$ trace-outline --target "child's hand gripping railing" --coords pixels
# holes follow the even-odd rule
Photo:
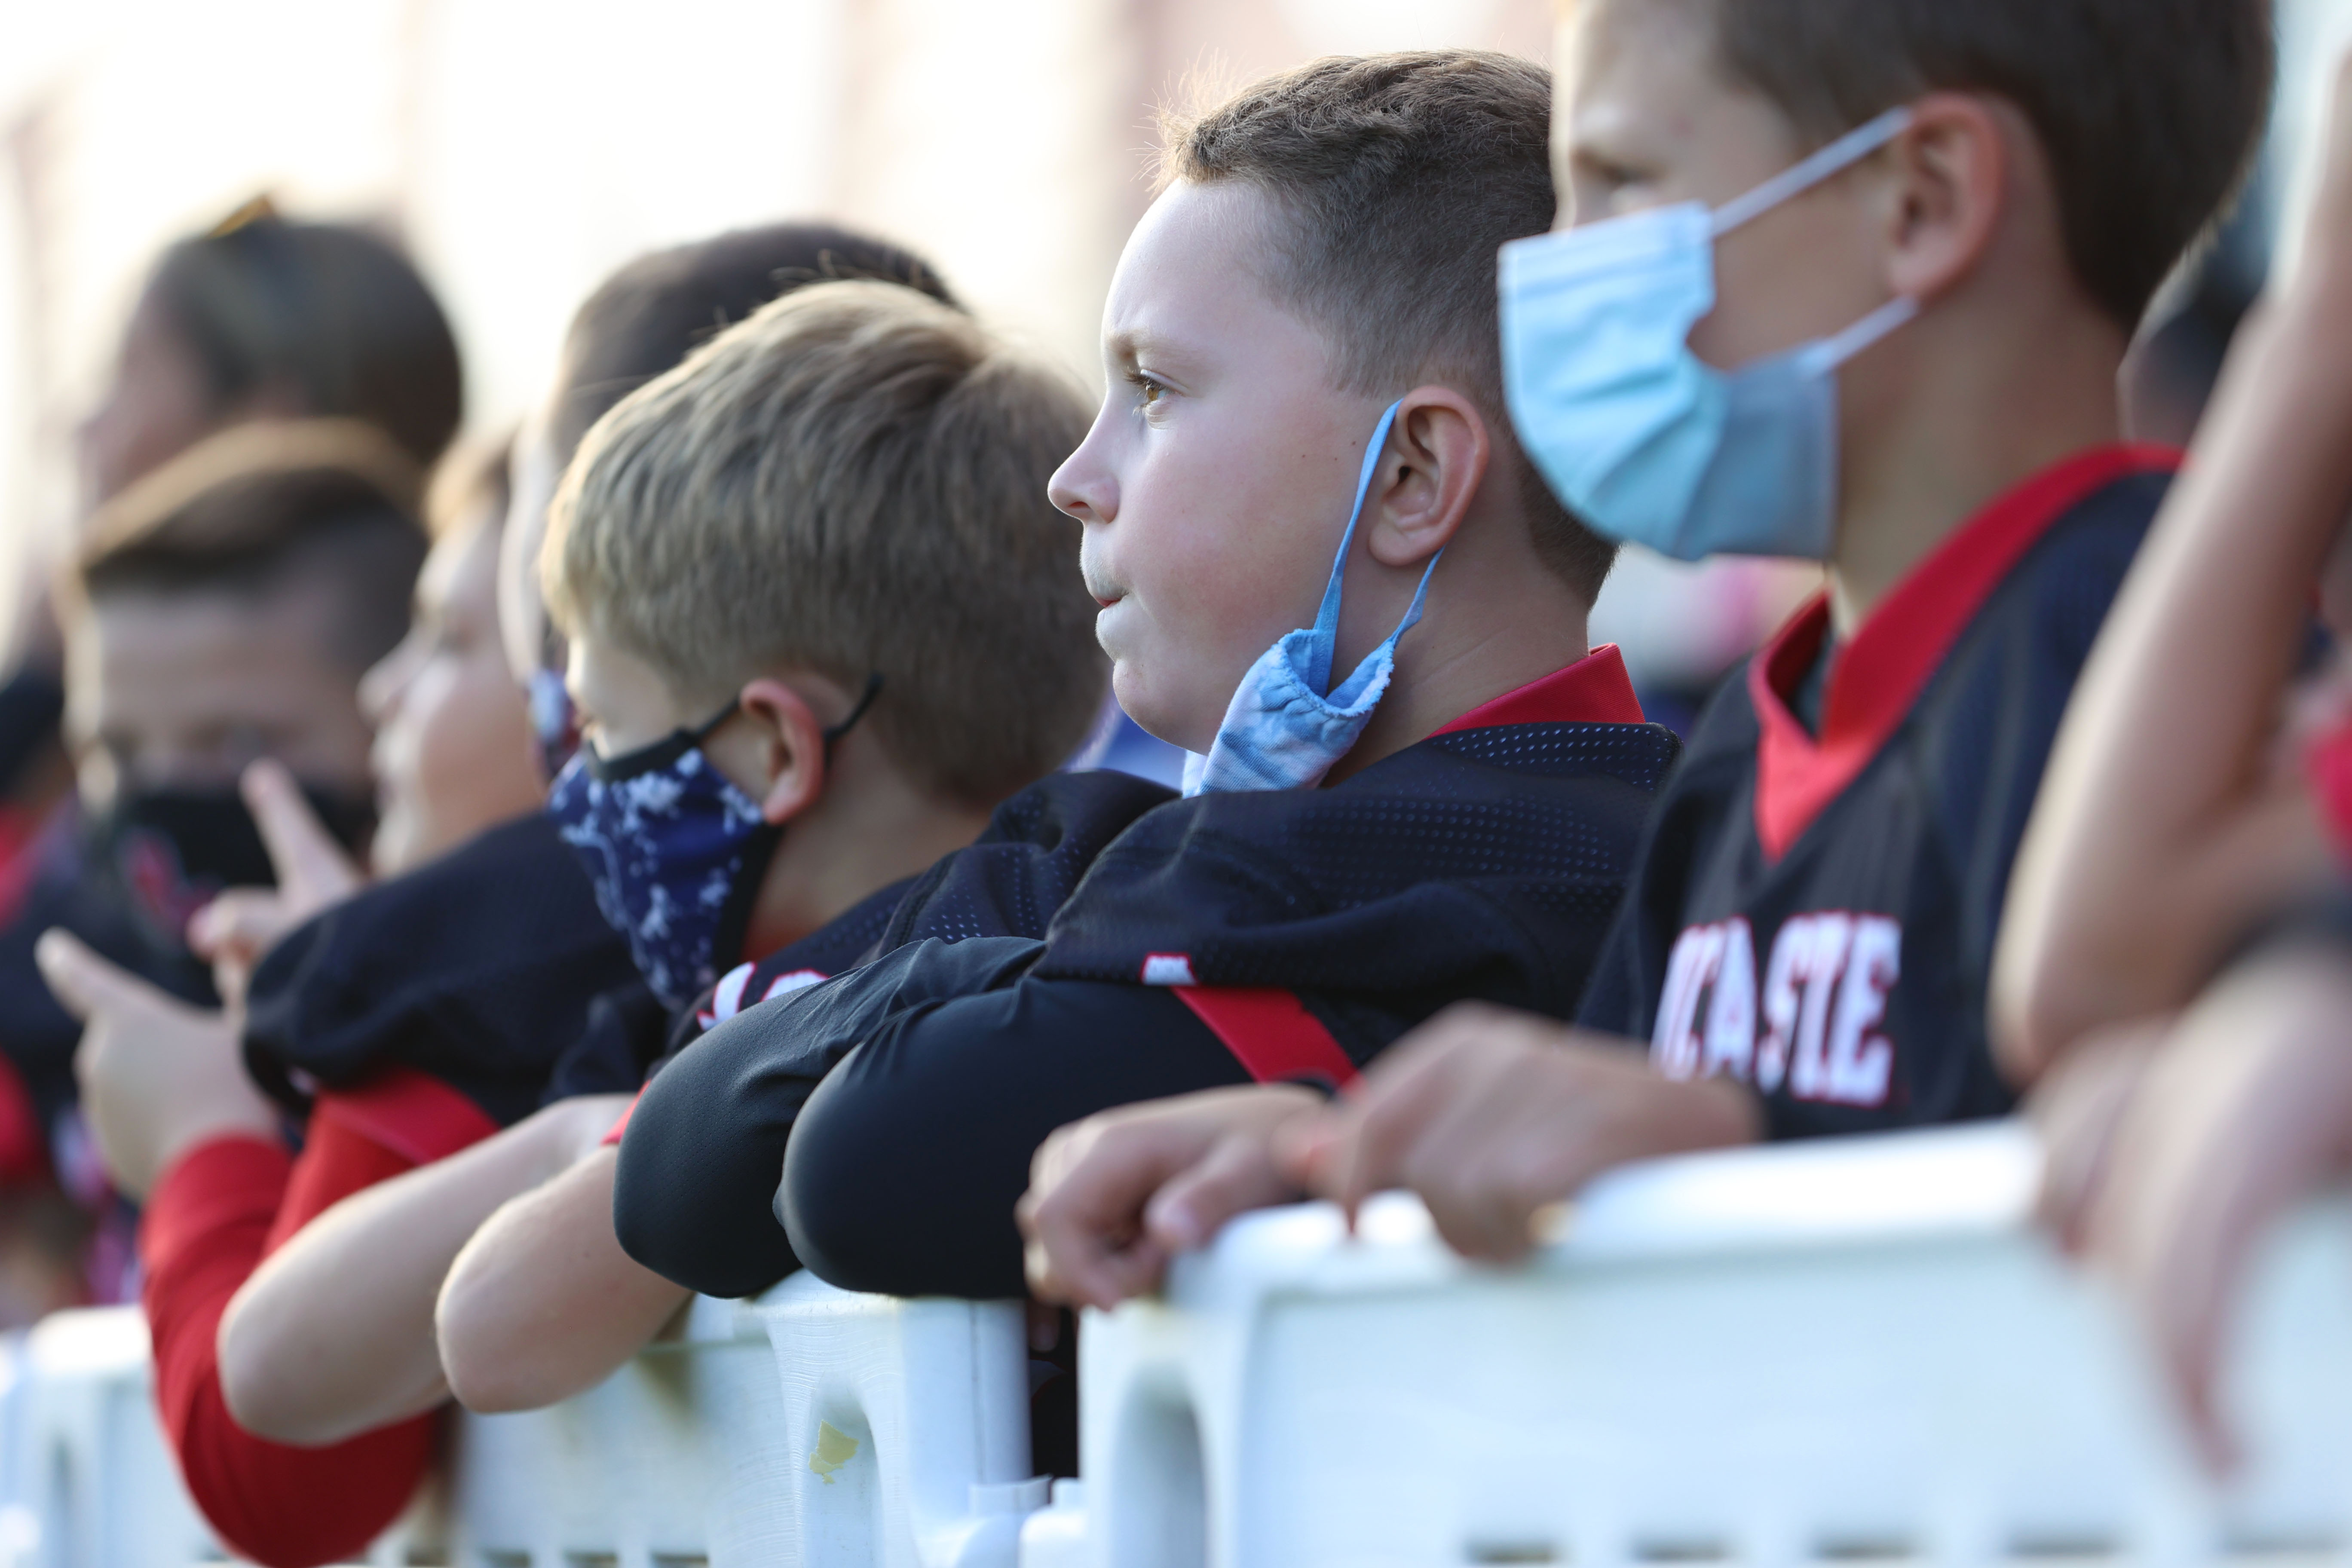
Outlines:
[[[2030,1565],[2215,1561],[2340,1563],[2352,1535],[2352,1213],[2335,1202],[2299,1215],[2271,1246],[2240,1324],[2228,1388],[2247,1457],[2242,1475],[2219,1491],[2198,1470],[2130,1326],[2097,1285],[2068,1268],[2030,1220],[2039,1158],[2024,1128],[2004,1124],[1696,1156],[1626,1170],[1591,1188],[1558,1241],[1519,1271],[1474,1268],[1447,1253],[1411,1199],[1376,1200],[1353,1242],[1326,1206],[1247,1218],[1175,1271],[1168,1299],[1088,1319],[1081,1343],[1083,1506],[1060,1500],[1026,1525],[1024,1568],[1295,1568],[1486,1563]]]

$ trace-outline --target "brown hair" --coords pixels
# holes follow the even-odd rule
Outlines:
[[[1386,395],[1433,376],[1457,385],[1487,415],[1498,461],[1515,465],[1534,541],[1544,561],[1587,600],[1598,594],[1615,551],[1565,510],[1516,444],[1503,395],[1496,271],[1501,245],[1549,229],[1556,205],[1548,158],[1552,83],[1544,68],[1495,52],[1436,51],[1322,59],[1258,82],[1203,113],[1169,117],[1163,127],[1163,181],[1244,181],[1275,197],[1287,220],[1275,236],[1267,282],[1276,297],[1318,323],[1330,346],[1336,382],[1349,392]]]
[[[2052,171],[2067,253],[2081,283],[2101,308],[2127,330],[2136,324],[2167,274],[2223,206],[2247,169],[2265,122],[2275,66],[2269,0],[1708,0],[1727,70],[1770,99],[1804,136],[1822,142],[1932,89],[1976,90],[2010,100],[2032,124]]]
[[[1101,706],[1107,671],[1091,633],[1095,609],[1076,571],[1075,528],[1046,501],[1049,476],[1084,436],[1089,410],[1064,378],[1012,353],[962,312],[897,284],[849,280],[809,286],[772,303],[620,404],[588,433],[555,500],[541,562],[551,613],[570,635],[588,626],[650,661],[683,699],[718,700],[760,673],[803,667],[857,691],[876,673],[884,679],[870,721],[894,759],[922,785],[962,803],[992,803],[1054,768],[1080,742]]]
[[[462,422],[462,378],[457,346],[443,310],[414,267],[387,241],[350,225],[287,223],[266,200],[257,198],[207,234],[174,244],[160,259],[145,290],[204,372],[215,407],[275,384],[291,391],[310,416],[362,419],[386,433],[420,468],[433,463]]]
[[[613,274],[581,305],[567,333],[562,376],[550,424],[549,442],[559,463],[567,462],[590,426],[631,392],[681,363],[692,350],[777,297],[812,281],[866,279],[906,284],[950,305],[956,302],[930,266],[919,255],[832,224],[793,223],[742,229],[640,257]]]
[[[68,605],[124,591],[269,596],[298,582],[324,582],[340,599],[331,622],[333,654],[356,670],[368,668],[397,644],[405,630],[414,583],[427,546],[416,512],[422,477],[416,466],[378,429],[354,421],[309,421],[241,426],[205,440],[124,490],[98,513],[65,594]]]

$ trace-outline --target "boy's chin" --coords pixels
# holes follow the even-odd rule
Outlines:
[[[1211,716],[1204,724],[1199,714],[1184,710],[1186,704],[1169,704],[1142,676],[1130,660],[1114,660],[1112,679],[1113,693],[1123,711],[1140,728],[1158,740],[1188,751],[1204,752],[1213,741],[1223,713]]]

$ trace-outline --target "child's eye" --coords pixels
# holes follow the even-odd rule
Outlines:
[[[1138,390],[1139,403],[1147,408],[1152,407],[1168,390],[1166,386],[1146,373],[1137,369],[1131,369],[1127,372],[1126,380]]]

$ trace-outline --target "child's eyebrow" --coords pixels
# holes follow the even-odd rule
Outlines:
[[[1180,370],[1192,357],[1178,341],[1147,327],[1137,327],[1113,331],[1107,340],[1108,355],[1114,363],[1129,366],[1149,362],[1158,370]]]

